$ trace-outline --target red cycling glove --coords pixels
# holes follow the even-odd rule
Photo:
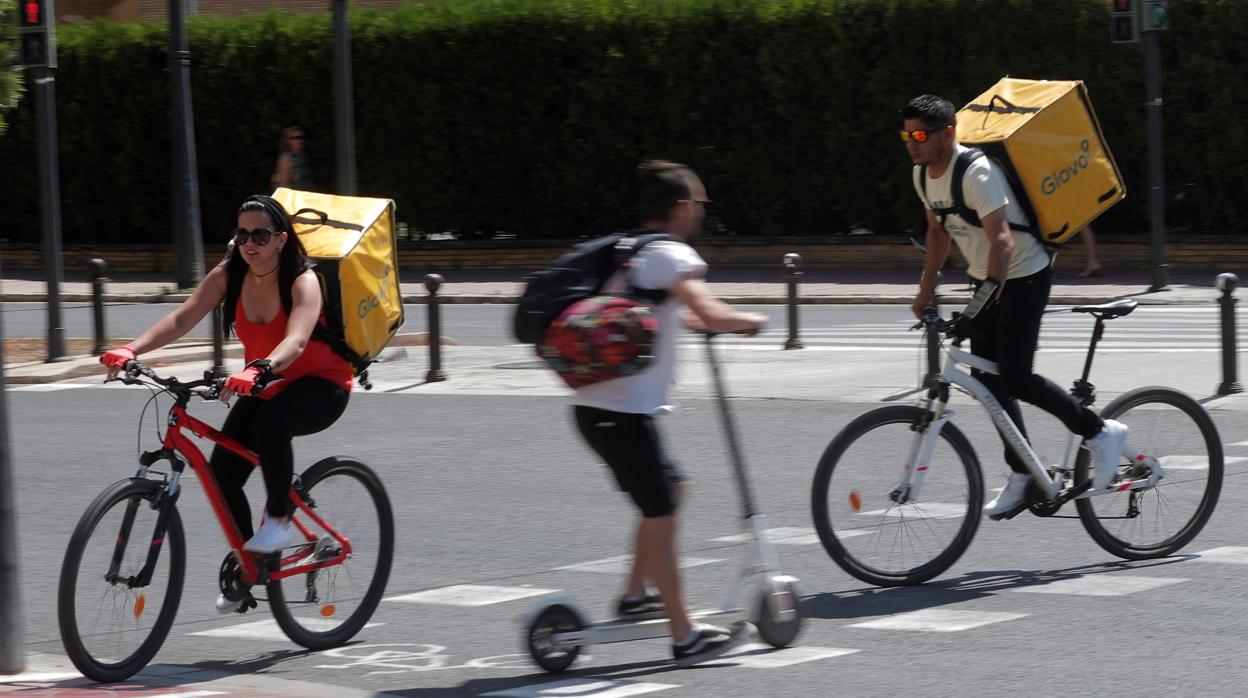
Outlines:
[[[130,346],[121,346],[107,351],[100,356],[100,361],[104,366],[123,368],[126,362],[136,360],[136,354]]]
[[[244,369],[244,370],[229,377],[225,383],[224,388],[239,395],[246,396],[250,396],[257,383],[257,380],[263,372],[261,367],[252,366]]]

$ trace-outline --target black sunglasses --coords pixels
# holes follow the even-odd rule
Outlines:
[[[249,230],[240,227],[235,230],[233,235],[233,239],[236,245],[240,246],[246,243],[250,239],[257,246],[265,246],[269,243],[273,235],[277,234],[273,230],[266,228],[258,228],[253,230]]]

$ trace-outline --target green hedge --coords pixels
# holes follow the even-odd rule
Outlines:
[[[1110,44],[1107,2],[1100,0],[468,0],[352,14],[359,189],[398,200],[399,218],[418,230],[566,237],[629,223],[632,168],[644,156],[688,161],[704,176],[726,228],[748,235],[836,234],[860,225],[883,233],[913,229],[922,219],[908,181],[908,160],[896,136],[898,107],[915,94],[932,90],[963,104],[1004,75],[1085,80],[1128,184],[1129,198],[1103,218],[1102,231],[1142,231],[1146,226],[1146,149],[1142,55],[1136,47]],[[64,226],[66,242],[163,242],[169,240],[169,92],[164,25],[100,23],[59,28],[61,68],[57,72]],[[314,176],[327,190],[334,183],[330,17],[270,15],[237,19],[196,19],[190,23],[194,104],[205,236],[212,240],[231,225],[234,208],[247,193],[266,188],[281,128],[295,123],[307,129]],[[1217,233],[1244,230],[1248,131],[1239,125],[1248,103],[1237,77],[1248,36],[1248,4],[1237,0],[1170,0],[1172,29],[1163,35],[1168,217],[1170,229]],[[9,222],[2,235],[15,242],[39,239],[31,99],[25,99],[0,142],[0,208]]]
[[[22,92],[22,76],[20,70],[16,67],[18,62],[18,45],[16,36],[17,14],[14,0],[0,0],[0,136],[7,130],[7,113],[17,104]]]

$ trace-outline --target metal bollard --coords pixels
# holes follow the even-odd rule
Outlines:
[[[1217,395],[1226,395],[1244,391],[1237,377],[1237,345],[1235,311],[1237,300],[1233,295],[1238,283],[1237,275],[1230,273],[1222,273],[1217,276],[1215,285],[1223,294],[1218,300],[1221,309],[1222,369],[1222,381],[1217,390]]]
[[[800,349],[804,347],[798,337],[799,326],[797,302],[798,294],[798,281],[802,274],[799,268],[801,257],[796,253],[786,253],[783,262],[787,281],[788,297],[788,322],[789,334],[783,348],[787,350]]]
[[[925,329],[926,362],[927,370],[921,384],[924,387],[932,387],[940,377],[941,373],[940,356],[940,333],[933,329]],[[939,317],[939,286],[943,278],[943,272],[936,271],[936,282],[932,307]]]
[[[425,377],[426,382],[437,382],[447,380],[441,368],[440,347],[441,343],[440,318],[440,302],[437,292],[444,280],[439,274],[427,274],[424,279],[425,284],[429,292],[427,303],[428,323],[428,333],[430,353],[430,367]]]
[[[211,370],[214,377],[219,378],[226,377],[227,373],[224,362],[224,326],[222,308],[219,303],[213,310],[211,317],[211,336],[213,364]]]
[[[93,355],[101,355],[106,349],[107,338],[105,326],[103,299],[105,276],[107,265],[104,259],[97,258],[87,260],[86,265],[91,275],[94,336]]]

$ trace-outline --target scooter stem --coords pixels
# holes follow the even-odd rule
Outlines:
[[[749,519],[755,512],[753,498],[745,470],[744,459],[730,408],[719,364],[713,346],[714,334],[706,333],[705,338],[708,360],[716,390],[721,418],[729,446],[730,454],[732,459],[743,504],[744,518]]]

